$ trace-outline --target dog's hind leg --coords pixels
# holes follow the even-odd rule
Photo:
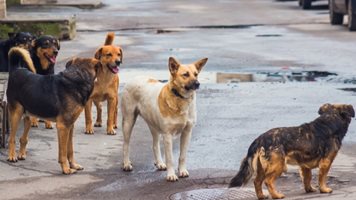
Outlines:
[[[285,197],[283,194],[277,192],[275,186],[275,180],[283,173],[285,168],[285,159],[283,155],[281,154],[281,150],[277,149],[270,151],[269,159],[265,161],[265,173],[266,175],[265,180],[265,184],[267,187],[270,194],[273,199],[281,199]],[[264,165],[263,162],[262,165]]]
[[[68,145],[69,141],[70,129],[72,127],[69,127],[64,123],[60,120],[57,119],[56,122],[58,138],[59,150],[59,155],[58,159],[62,169],[63,174],[71,174],[75,172],[77,171],[75,169],[71,169],[68,164]]]
[[[149,128],[153,138],[153,147],[152,145],[154,156],[155,161],[154,163],[158,170],[163,171],[167,169],[166,165],[162,160],[160,148],[160,136],[159,132],[155,130],[152,126],[149,126]]]
[[[319,164],[319,184],[320,192],[323,193],[331,193],[332,191],[332,189],[328,187],[326,183],[327,181],[327,175],[329,171],[333,161],[335,158],[337,154],[337,152],[331,152],[326,158],[322,158]]]
[[[258,199],[267,199],[268,197],[268,196],[263,194],[262,185],[265,178],[265,172],[262,166],[260,161],[258,159],[257,161],[256,178],[255,177],[254,183],[256,195],[257,195]]]
[[[304,185],[305,191],[308,193],[317,191],[316,190],[315,188],[311,186],[312,174],[312,173],[311,169],[303,167],[300,167],[300,174],[302,181]]]
[[[179,173],[179,177],[185,178],[183,177],[189,177],[189,173],[187,169],[186,168],[186,155],[188,146],[190,141],[193,125],[188,123],[184,129],[181,134],[180,141],[180,149],[179,164],[178,169]]]
[[[88,100],[85,106],[85,123],[86,127],[85,130],[85,134],[94,134],[94,131],[92,125],[92,117],[91,113],[92,109],[92,105],[93,101],[92,100]]]
[[[31,127],[31,121],[29,116],[25,116],[24,119],[24,129],[23,134],[20,139],[20,148],[18,158],[20,160],[25,160],[26,158],[26,148],[28,141],[28,134]]]
[[[178,178],[175,172],[174,168],[173,163],[172,140],[172,134],[170,133],[164,133],[163,135],[165,154],[165,158],[167,169],[167,175],[166,180],[171,182],[178,181]]]
[[[133,127],[136,121],[138,114],[138,113],[135,108],[129,111],[126,105],[123,105],[122,107],[123,117],[122,126],[124,139],[123,150],[123,170],[126,171],[132,171],[132,167],[133,169],[131,162],[129,158],[129,147],[130,139],[132,132]]]
[[[13,106],[9,105],[8,109],[9,111],[10,129],[11,127],[10,132],[8,144],[8,159],[6,159],[10,162],[17,162],[16,149],[16,144],[15,140],[16,134],[18,127],[20,121],[23,114],[23,107],[19,104],[18,103]]]
[[[96,105],[97,112],[96,123],[95,121],[94,127],[102,127],[102,106],[101,102],[95,101],[94,100],[95,107]]]
[[[75,162],[74,157],[73,141],[73,137],[74,125],[72,125],[72,127],[70,129],[68,141],[67,148],[67,158],[69,162],[70,168],[72,169],[79,170],[83,170],[84,168],[80,165]]]

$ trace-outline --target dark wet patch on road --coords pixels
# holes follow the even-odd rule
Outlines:
[[[260,34],[256,35],[256,37],[282,37],[282,35],[280,34]]]

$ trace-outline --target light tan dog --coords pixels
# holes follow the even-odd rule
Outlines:
[[[169,57],[169,68],[171,75],[169,83],[165,84],[153,79],[139,77],[126,85],[122,94],[122,104],[123,123],[122,121],[124,140],[123,151],[124,155],[123,166],[123,171],[132,171],[132,166],[129,157],[129,145],[131,133],[137,117],[139,115],[146,121],[153,137],[153,149],[156,167],[160,170],[167,170],[167,181],[177,181],[178,179],[173,166],[172,139],[174,135],[181,134],[180,140],[179,177],[188,177],[189,174],[186,168],[186,154],[193,127],[196,121],[196,89],[199,89],[198,75],[206,63],[208,59],[205,58],[189,65],[182,65],[175,58]],[[163,135],[165,154],[165,163],[162,161],[160,149],[160,134]]]
[[[102,107],[101,102],[107,100],[107,111],[108,115],[107,122],[107,135],[116,135],[114,128],[117,128],[118,97],[119,79],[118,73],[119,71],[119,67],[122,62],[123,57],[123,53],[121,48],[113,45],[114,33],[108,33],[106,38],[105,45],[98,49],[95,54],[95,58],[101,62],[101,66],[98,71],[97,76],[97,80],[94,86],[94,90],[90,98],[85,107],[85,119],[86,127],[85,134],[94,134],[91,111],[93,101],[96,106],[97,110],[97,116],[96,123],[93,125],[96,127],[102,127]]]

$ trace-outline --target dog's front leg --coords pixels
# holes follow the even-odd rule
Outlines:
[[[94,131],[92,125],[92,117],[91,113],[92,107],[92,102],[93,102],[92,100],[88,100],[85,106],[85,121],[86,127],[85,134],[94,134]]]
[[[68,141],[67,148],[67,158],[69,162],[69,165],[71,169],[79,170],[83,170],[84,168],[80,165],[75,162],[74,157],[73,139],[73,137],[74,125],[72,125],[72,127],[70,129]]]
[[[61,121],[57,120],[56,126],[57,126],[58,141],[59,147],[59,155],[58,160],[61,166],[63,174],[71,174],[75,172],[76,171],[75,169],[71,169],[68,164],[68,158],[67,160],[68,151],[67,153],[70,131],[70,127],[68,127],[63,123]]]
[[[116,133],[114,129],[114,125],[115,111],[117,108],[116,103],[117,105],[116,98],[112,97],[108,99],[108,105],[107,109],[108,114],[107,127],[107,134],[110,135],[115,135]]]
[[[186,168],[186,156],[187,150],[191,136],[193,126],[192,124],[188,124],[184,129],[181,135],[180,140],[180,150],[179,165],[178,169],[179,173],[179,177],[188,177],[189,175],[189,173],[187,169]]]
[[[333,161],[336,156],[337,152],[335,153],[330,153],[328,157],[326,158],[321,159],[320,163],[319,164],[319,184],[320,192],[323,193],[331,193],[332,191],[332,189],[328,187],[326,183],[327,181],[327,175],[331,166],[331,165]]]
[[[172,134],[168,133],[164,133],[166,134],[163,134],[164,145],[165,151],[165,157],[167,169],[167,178],[166,176],[167,181],[169,181],[173,182],[178,180],[178,178],[175,172],[173,164],[173,156],[172,147],[173,149],[172,140]]]
[[[24,129],[23,134],[20,139],[20,148],[18,158],[20,160],[25,160],[26,158],[26,148],[28,141],[28,134],[31,127],[31,121],[29,116],[25,116],[27,117],[24,117]]]

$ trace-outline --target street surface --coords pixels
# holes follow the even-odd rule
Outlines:
[[[56,130],[46,130],[43,123],[39,128],[31,128],[27,160],[16,163],[7,162],[7,149],[0,149],[0,199],[142,199],[149,200],[172,199],[199,199],[186,193],[208,189],[200,199],[207,199],[218,191],[225,191],[230,180],[236,173],[249,145],[260,134],[274,127],[295,126],[315,119],[320,106],[325,103],[340,103],[355,104],[355,93],[342,89],[355,90],[356,64],[356,34],[348,31],[346,26],[330,26],[326,1],[316,2],[312,10],[304,11],[298,7],[296,1],[252,0],[197,0],[193,1],[183,0],[172,1],[152,0],[103,0],[104,6],[94,10],[69,7],[41,7],[9,8],[9,14],[38,15],[77,15],[77,37],[72,41],[62,41],[56,72],[62,71],[67,60],[73,56],[92,57],[96,49],[103,44],[108,30],[116,33],[115,43],[123,47],[124,57],[120,72],[120,91],[128,80],[139,75],[149,75],[162,80],[169,80],[168,65],[168,56],[174,56],[183,63],[189,63],[208,56],[208,62],[200,75],[201,85],[197,99],[198,121],[193,133],[187,157],[187,166],[191,176],[174,183],[165,182],[166,172],[157,171],[153,164],[152,139],[147,126],[142,119],[138,119],[131,139],[131,160],[135,169],[131,172],[121,171],[123,138],[121,128],[121,113],[119,117],[119,127],[115,136],[109,136],[105,134],[106,106],[103,110],[104,127],[94,129],[95,135],[84,135],[84,113],[75,124],[75,159],[86,169],[71,176],[63,176],[57,161],[58,153]],[[334,190],[333,194],[305,194],[296,168],[292,167],[277,181],[277,188],[287,195],[287,199],[356,199],[356,147],[356,123],[353,119],[342,148],[331,169],[329,183]],[[252,73],[259,80],[274,79],[273,83],[261,81],[245,83],[216,83],[216,72],[231,73]],[[310,82],[285,80],[282,76],[268,76],[275,73],[284,75],[304,71],[328,72],[338,74]],[[179,138],[175,138],[174,150],[176,167],[179,153]],[[317,185],[317,170],[313,170],[313,184]],[[243,199],[237,195],[230,199]],[[253,195],[244,199],[256,199]],[[251,182],[246,188],[253,188]]]

